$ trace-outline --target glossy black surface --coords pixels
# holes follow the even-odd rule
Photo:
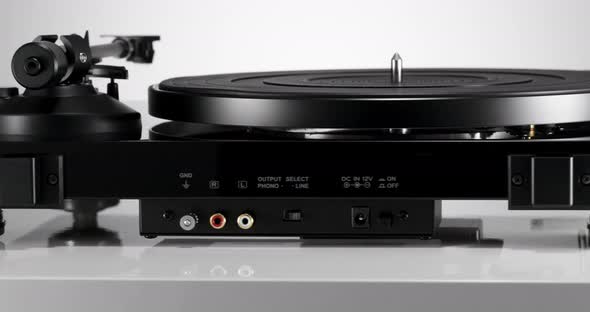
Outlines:
[[[389,70],[357,70],[250,73],[174,78],[153,86],[149,90],[150,114],[163,119],[211,124],[260,127],[297,128],[460,128],[499,127],[538,124],[553,124],[582,122],[590,120],[590,72],[579,71],[478,69],[407,69],[402,84],[392,83]]]
[[[139,139],[141,135],[141,117],[139,113],[117,100],[105,94],[96,92],[92,85],[77,85],[75,86],[60,86],[49,89],[37,90],[27,90],[23,95],[19,95],[8,98],[0,98],[0,141],[69,141],[124,140]]]
[[[1,142],[0,147],[3,157],[15,157],[45,155],[63,155],[63,198],[156,198],[227,197],[365,197],[382,197],[448,199],[454,198],[475,199],[508,199],[508,155],[560,156],[590,154],[590,145],[587,140],[568,140],[432,141],[342,141],[225,139],[211,140],[204,139],[193,141],[55,142]],[[386,188],[380,188],[380,179],[385,179]],[[247,181],[248,187],[240,186],[240,181]],[[50,186],[42,184],[39,191]]]

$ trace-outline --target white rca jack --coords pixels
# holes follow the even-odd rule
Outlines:
[[[237,224],[241,229],[246,230],[251,229],[254,224],[254,219],[251,215],[247,213],[242,213],[244,214],[239,215],[237,219]]]

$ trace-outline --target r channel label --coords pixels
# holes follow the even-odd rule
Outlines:
[[[220,181],[218,180],[210,180],[209,183],[209,189],[214,190],[216,190],[220,188]]]

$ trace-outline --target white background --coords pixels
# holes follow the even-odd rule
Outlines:
[[[175,0],[154,1],[18,0],[3,0],[0,9],[0,28],[2,32],[0,51],[0,85],[15,85],[9,69],[12,53],[22,44],[41,34],[55,33],[60,34],[81,33],[88,28],[93,44],[105,43],[99,34],[160,34],[163,40],[156,45],[156,59],[153,65],[129,65],[130,81],[121,83],[121,98],[128,100],[145,99],[147,86],[168,77],[229,72],[300,69],[386,67],[394,51],[401,52],[407,67],[513,67],[590,69],[590,1],[578,0],[501,0],[483,1],[479,0],[349,1],[307,1],[250,0],[244,1],[214,0],[189,1]],[[104,64],[123,64],[117,60],[109,60]],[[144,113],[146,107],[134,107]]]
[[[15,85],[10,70],[10,59],[17,48],[40,34],[62,34],[90,32],[93,44],[105,43],[98,36],[102,34],[160,34],[163,40],[157,44],[155,63],[150,65],[128,65],[131,81],[121,83],[121,98],[145,115],[147,109],[144,101],[148,85],[172,76],[267,70],[386,67],[392,54],[399,50],[407,67],[500,67],[590,69],[590,0],[367,0],[351,1],[207,0],[193,1],[171,0],[150,1],[96,0],[0,0],[0,85]],[[229,262],[234,268],[246,263],[252,265],[264,281],[286,279],[289,288],[294,285],[288,278],[294,271],[275,265],[294,255],[302,259],[300,270],[315,280],[327,271],[343,277],[368,276],[356,260],[369,259],[366,266],[383,282],[388,275],[406,277],[427,276],[416,288],[407,288],[407,281],[401,280],[400,288],[391,288],[388,283],[360,284],[356,293],[346,286],[319,283],[298,291],[308,295],[286,309],[304,310],[315,302],[326,310],[358,310],[383,306],[380,310],[390,310],[401,302],[418,311],[440,310],[459,311],[458,307],[485,310],[528,311],[582,310],[590,268],[588,252],[579,250],[575,233],[552,232],[552,225],[564,223],[561,214],[547,222],[548,234],[532,228],[530,219],[509,217],[486,223],[487,236],[505,239],[504,248],[351,248],[294,248],[264,244],[249,247],[193,248],[153,248],[147,239],[129,247],[127,237],[137,240],[135,205],[126,218],[116,215],[110,219],[118,227],[102,224],[121,232],[125,247],[84,248],[44,248],[53,223],[32,232],[26,225],[38,221],[39,210],[30,218],[10,214],[8,232],[20,245],[9,244],[2,256],[0,287],[6,307],[21,310],[31,306],[51,309],[48,303],[62,303],[64,311],[135,307],[147,310],[173,307],[160,301],[188,307],[220,302],[243,309],[244,303],[256,306],[274,302],[289,302],[293,293],[272,289],[276,284],[264,283],[261,296],[256,284],[218,284],[188,283],[191,277],[174,275],[212,264]],[[421,261],[409,272],[397,270],[400,266],[377,265],[387,259],[402,261],[409,259],[436,259],[434,268],[440,268],[438,288],[423,286],[436,270],[420,268]],[[165,283],[126,287],[108,281],[118,279],[179,279],[176,289]],[[42,300],[21,300],[33,292],[41,294]],[[479,217],[482,211],[468,205],[466,210]],[[37,278],[59,281],[53,284],[41,283]],[[524,282],[542,280],[535,288]],[[106,64],[120,65],[124,62],[107,60]],[[508,288],[493,287],[501,283],[509,284]],[[63,283],[69,278],[80,283]]]

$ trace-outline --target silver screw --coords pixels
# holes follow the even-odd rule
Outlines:
[[[81,53],[80,52],[79,57],[80,62],[84,64],[85,63],[88,61],[88,57],[86,53]]]

